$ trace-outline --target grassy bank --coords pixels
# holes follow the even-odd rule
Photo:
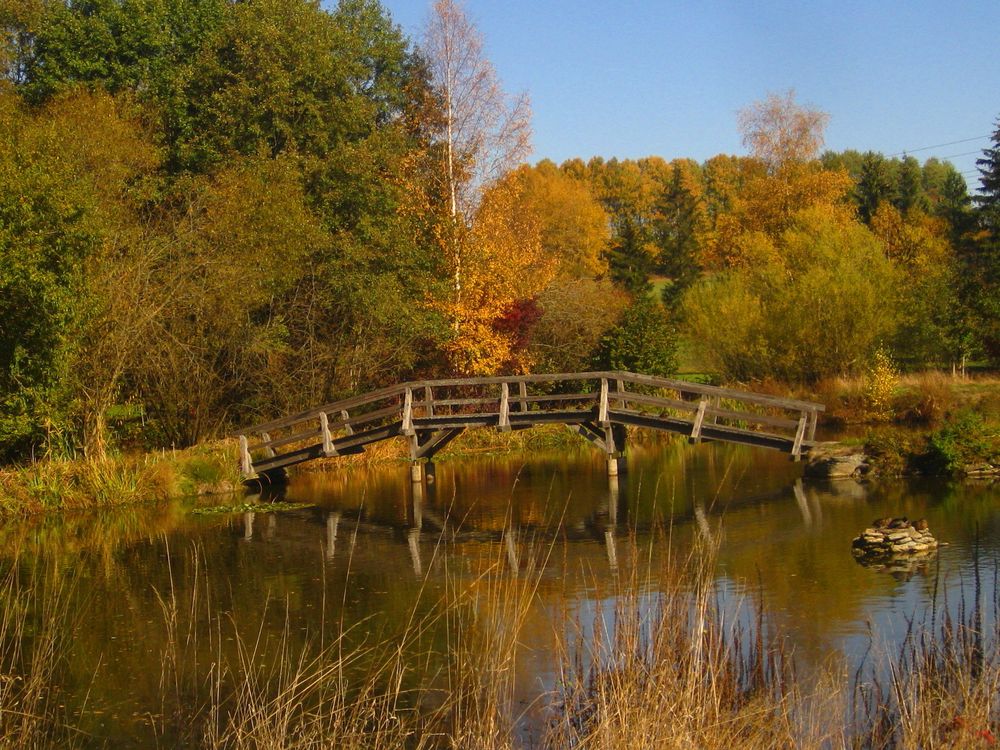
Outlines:
[[[970,748],[996,745],[1000,656],[995,627],[996,605],[987,613],[978,595],[958,620],[941,616],[925,629],[913,623],[902,647],[889,652],[874,646],[872,668],[799,681],[781,634],[747,603],[742,615],[726,606],[713,578],[713,551],[707,546],[651,565],[648,549],[631,548],[617,580],[596,598],[612,609],[583,620],[571,600],[551,614],[560,677],[552,690],[538,695],[536,707],[545,718],[536,725],[531,747],[556,749],[727,748]],[[518,577],[511,576],[501,548],[478,560],[470,575],[450,577],[444,591],[400,621],[398,628],[351,645],[353,624],[341,622],[328,639],[296,640],[288,630],[260,635],[260,623],[238,622],[215,606],[196,586],[188,602],[171,591],[159,592],[164,647],[157,710],[147,717],[158,746],[293,750],[324,747],[495,750],[523,747],[517,729],[524,709],[514,701],[518,651],[524,649],[526,613],[535,603],[546,562],[544,553]],[[88,708],[61,693],[60,679],[75,616],[66,609],[66,575],[34,570],[25,579],[9,573],[0,589],[0,745],[44,747],[83,747]],[[444,630],[445,640],[429,637]]]
[[[841,428],[862,425],[878,425],[935,426],[951,416],[964,412],[974,412],[993,422],[1000,422],[1000,377],[993,375],[963,377],[935,371],[900,375],[889,370],[852,377],[827,378],[815,384],[795,386],[772,381],[756,385],[752,389],[773,394],[816,401],[825,405],[821,424]]]
[[[148,454],[111,456],[104,460],[42,460],[27,466],[0,470],[0,515],[22,515],[55,510],[118,506],[185,496],[231,492],[241,488],[235,441],[218,441],[186,450],[153,452]]]

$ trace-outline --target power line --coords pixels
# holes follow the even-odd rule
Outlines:
[[[961,153],[943,156],[937,158],[943,159],[947,159],[954,158],[976,154],[981,154],[983,150],[979,149],[979,150],[970,151]]]
[[[908,149],[889,155],[891,157],[905,155],[918,152],[964,143],[987,139],[991,137],[988,133],[987,135],[971,138],[962,139],[944,143],[912,149]]]

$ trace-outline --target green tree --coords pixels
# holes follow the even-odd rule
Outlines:
[[[144,239],[136,210],[143,197],[143,177],[156,167],[156,154],[136,123],[107,97],[75,94],[57,97],[35,113],[25,109],[10,92],[0,94],[0,321],[0,398],[4,406],[0,420],[0,456],[14,458],[33,448],[83,445],[90,453],[103,453],[102,415],[114,395],[123,370],[118,349],[110,359],[93,359],[91,346],[110,306],[122,300],[132,259],[144,251]],[[142,331],[129,330],[130,340],[117,339],[116,346],[133,349],[142,339]],[[119,276],[109,288],[101,284],[113,270]]]
[[[894,191],[893,178],[888,163],[881,154],[869,151],[864,154],[855,190],[857,198],[859,215],[862,221],[867,224],[871,222],[880,204],[885,201],[892,201],[894,197]]]
[[[677,369],[677,334],[663,306],[645,294],[636,298],[624,311],[619,322],[602,337],[597,353],[596,364],[599,368],[630,371],[662,376],[673,375]]]
[[[670,282],[663,290],[663,301],[671,310],[676,306],[684,292],[698,277],[701,271],[702,242],[707,231],[708,222],[701,179],[701,171],[697,164],[688,160],[676,160],[671,166],[671,177],[667,188],[658,198],[654,230],[659,251],[657,270],[669,278]]]
[[[980,189],[974,200],[976,205],[980,234],[971,266],[976,283],[974,302],[977,314],[979,332],[987,353],[993,362],[1000,362],[1000,119],[998,119],[992,137],[992,143],[976,161],[980,176]]]

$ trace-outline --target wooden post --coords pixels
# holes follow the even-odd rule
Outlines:
[[[801,414],[791,452],[793,460],[797,462],[801,457],[801,449],[806,429],[808,419],[807,412],[803,411]]]
[[[434,417],[433,394],[431,386],[425,386],[424,392],[426,415],[428,417]]]
[[[818,421],[818,412],[815,410],[810,410],[807,431],[807,438],[810,442],[815,441],[815,439]]]
[[[598,422],[606,427],[609,422],[608,411],[608,382],[606,378],[602,378],[600,396]]]
[[[264,448],[266,457],[271,458],[275,457],[275,451],[269,446]],[[271,441],[271,437],[269,433],[265,432],[261,434],[261,438],[264,443],[267,443]]]
[[[501,392],[499,408],[498,429],[502,431],[510,431],[509,412],[509,388],[507,382],[501,382]]]
[[[616,379],[616,390],[620,393],[625,393],[625,382],[621,379]],[[623,410],[626,408],[626,401],[624,397],[619,398],[619,408]]]
[[[708,403],[707,399],[702,398],[699,403],[698,409],[695,418],[691,434],[689,439],[691,443],[695,443],[696,444],[701,442],[701,432]]]
[[[248,438],[244,435],[239,435],[240,449],[240,461],[242,474],[246,477],[252,477],[254,473],[252,462],[248,446]]]
[[[338,455],[332,439],[329,427],[328,417],[325,412],[319,412],[322,441],[322,450],[324,455],[328,457]]]
[[[526,382],[522,380],[519,383],[520,409],[521,412],[528,412],[527,391],[527,387]]]
[[[341,410],[340,415],[341,419],[344,423],[345,434],[349,436],[353,435],[354,433],[353,429],[349,422],[350,417],[348,411],[344,410]]]
[[[401,430],[403,435],[414,435],[415,433],[413,426],[412,415],[412,388],[406,388],[405,391]]]

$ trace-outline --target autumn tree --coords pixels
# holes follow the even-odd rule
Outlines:
[[[543,255],[539,228],[534,213],[517,210],[523,188],[513,174],[495,183],[484,193],[469,231],[464,260],[464,291],[461,299],[450,298],[438,303],[449,319],[455,323],[455,334],[447,344],[449,360],[456,371],[472,375],[492,374],[502,369],[526,371],[531,361],[516,357],[515,337],[501,322],[520,301],[532,299],[544,289],[553,273],[554,263]]]
[[[543,253],[554,262],[558,275],[574,277],[586,276],[595,277],[607,272],[607,259],[605,254],[609,240],[609,218],[599,202],[595,199],[587,182],[567,175],[551,162],[545,160],[534,167],[521,167],[516,174],[522,188],[522,201],[516,210],[533,213],[538,221]]]
[[[824,131],[830,115],[819,110],[802,106],[796,102],[794,89],[781,94],[771,93],[763,100],[750,105],[738,112],[738,123],[744,143],[754,157],[762,161],[771,173],[793,164],[801,164],[816,158],[824,141]]]

